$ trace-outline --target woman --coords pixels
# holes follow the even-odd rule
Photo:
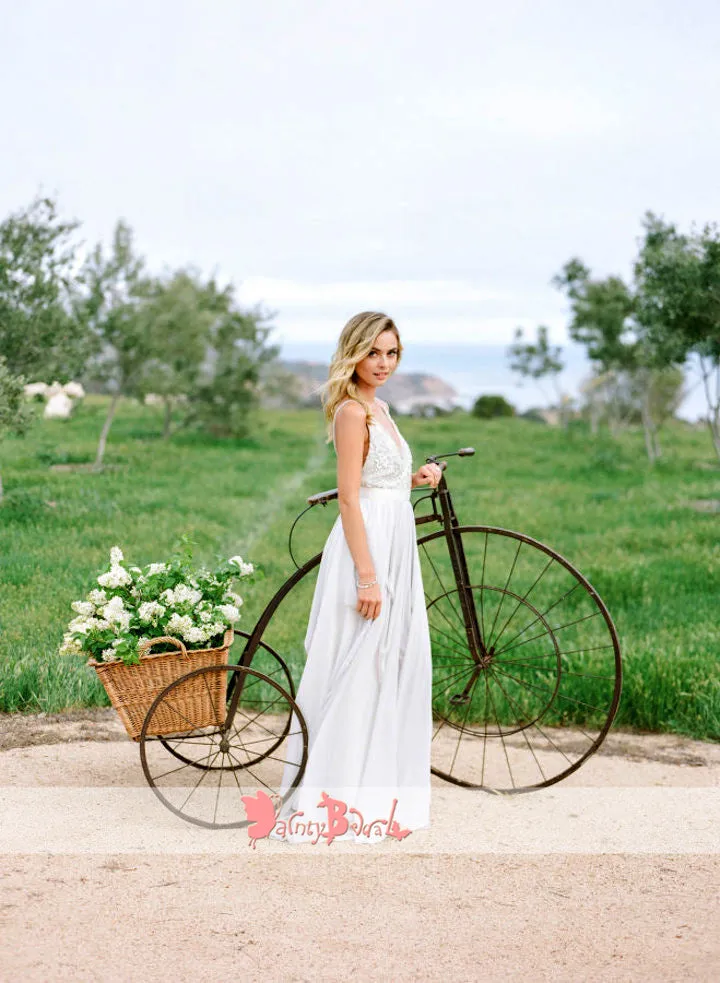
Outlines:
[[[339,514],[323,548],[305,641],[307,660],[296,698],[308,726],[308,762],[302,781],[280,811],[272,837],[290,842],[318,841],[322,824],[330,831],[328,808],[320,803],[324,793],[347,806],[347,823],[364,825],[357,835],[350,829],[337,839],[379,843],[392,828],[397,833],[429,826],[430,788],[430,745],[432,734],[430,641],[410,490],[421,485],[437,486],[442,472],[437,464],[424,464],[413,474],[411,450],[389,415],[387,403],[375,395],[398,366],[403,350],[396,324],[383,313],[364,312],[351,318],[342,330],[325,389],[324,410],[336,451]],[[280,793],[284,795],[295,777],[303,740],[293,719]],[[298,833],[297,823],[309,824]]]

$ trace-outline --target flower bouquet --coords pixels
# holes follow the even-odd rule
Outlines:
[[[110,550],[110,569],[97,577],[97,586],[85,598],[70,605],[77,615],[69,624],[58,653],[65,655],[89,655],[88,665],[94,668],[132,739],[139,740],[146,715],[157,695],[176,679],[202,666],[226,664],[234,635],[233,624],[240,619],[241,597],[230,589],[231,580],[252,575],[255,567],[237,555],[220,563],[214,571],[193,568],[191,546],[186,536],[168,562],[146,564],[145,568],[125,565],[122,550],[116,546]],[[201,674],[182,688],[172,708],[153,715],[153,736],[222,724],[225,709],[227,674],[219,672],[209,676]]]

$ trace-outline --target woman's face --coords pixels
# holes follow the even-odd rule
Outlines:
[[[355,373],[359,380],[371,387],[383,386],[397,366],[398,352],[398,344],[395,332],[391,329],[386,329],[379,334],[375,341],[374,346],[365,358],[358,362],[355,367]]]

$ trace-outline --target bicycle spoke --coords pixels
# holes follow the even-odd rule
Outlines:
[[[225,758],[225,754],[223,751],[221,762],[221,766],[219,770],[219,774],[218,789],[216,795],[215,808],[213,814],[213,823],[217,822],[216,821],[217,815],[217,810],[219,802],[221,787],[222,789],[222,781],[224,766]]]
[[[548,613],[552,610],[560,603],[573,593],[580,585],[577,583],[548,608],[539,615],[523,629],[510,639],[510,643],[520,636],[539,620],[543,620]],[[500,654],[508,650],[507,646],[495,654]]]
[[[258,717],[262,716],[262,711],[253,718],[247,720],[249,721],[240,729],[240,733],[241,732],[246,729],[250,726],[257,721]],[[268,705],[272,706],[284,697],[279,696]],[[243,713],[239,705],[237,710],[247,717],[248,715]]]
[[[450,620],[448,616],[437,603],[437,598],[431,602],[428,612],[428,621],[430,612],[437,612],[447,623],[450,627],[452,635],[447,637],[454,638],[457,644],[463,646],[467,644],[467,639],[457,633],[455,626]],[[464,625],[464,623],[461,615],[458,615],[459,622]],[[440,600],[445,599],[448,595],[441,595]],[[449,605],[455,610],[453,604]]]
[[[248,724],[242,727],[238,733],[240,733],[253,723],[257,725],[260,729],[264,730],[275,738],[278,736],[263,723],[259,721],[260,717],[265,715],[265,712],[261,712],[251,719]],[[243,711],[241,707],[238,707],[238,711],[242,716],[246,717],[249,715]]]
[[[527,736],[524,728],[522,728],[521,733],[537,765],[544,782],[546,780],[546,776],[531,744]],[[518,703],[514,700],[512,698],[502,685],[501,681],[493,674],[496,682],[502,691],[508,704],[513,703],[522,713],[522,709]]]
[[[486,758],[488,732],[487,725],[487,712],[484,712],[484,729],[483,752],[481,776],[480,784],[484,786],[484,781]],[[486,671],[484,674],[485,680],[485,707],[487,711],[489,695],[489,675]]]
[[[485,538],[483,556],[483,564],[481,574],[480,607],[481,605],[481,621],[482,639],[484,645],[487,634],[486,636],[484,613],[484,596],[485,576],[487,554],[488,534],[486,531]]]
[[[450,684],[454,681],[463,677],[468,674],[468,670],[463,670],[449,677],[436,681],[432,683],[432,688],[434,689],[438,686],[448,683],[448,688],[450,688]]]
[[[532,726],[539,731],[544,738],[558,753],[562,754],[570,765],[574,764],[570,758],[568,758],[564,751],[557,745],[553,742],[551,738],[547,736],[540,726],[538,725],[536,721],[532,721]]]
[[[527,604],[527,600],[531,593],[553,563],[553,559],[551,557],[542,571],[529,589],[517,603],[511,614],[494,640],[494,644],[498,643],[504,632],[514,617],[517,612],[522,606]]]
[[[180,807],[180,810],[184,809],[191,797],[210,772],[220,753],[220,751],[218,751],[213,758],[211,762],[207,765],[195,787],[194,787]]]
[[[432,559],[429,555],[427,550],[424,546],[424,553],[440,585],[443,595],[449,596],[446,588],[442,580]],[[462,622],[462,615],[455,609],[458,620]],[[450,604],[453,608],[454,605]]]
[[[457,640],[455,638],[448,635],[439,628],[428,618],[431,631],[435,631],[447,638],[452,642]],[[459,649],[455,649],[449,646],[454,651],[458,652],[458,654],[466,654],[469,659],[470,655],[467,649],[467,641],[466,639],[459,643],[461,647]]]
[[[458,737],[457,743],[451,764],[450,770],[452,771],[456,759],[465,725],[471,704],[472,704],[472,696],[479,677],[477,675],[472,684],[470,697],[468,700],[462,727]]]
[[[603,709],[589,704],[575,698],[567,696],[558,691],[555,695],[560,698],[569,701],[596,711],[602,713]],[[527,687],[537,689],[540,693],[542,690],[538,687],[533,687],[531,684],[521,680],[509,673],[498,670],[496,670]]]
[[[499,718],[497,712],[497,707],[492,692],[492,688],[489,688],[488,692],[491,700],[500,738],[505,756],[511,783],[513,788],[515,788],[514,777],[513,777],[503,733]]]
[[[507,591],[510,582],[523,544],[522,540],[520,540],[504,587],[501,593],[500,603],[497,607],[487,642],[488,648],[492,648],[492,637]]]
[[[475,661],[470,654],[466,648],[462,649],[456,649],[449,645],[448,646],[446,641],[445,644],[450,651],[455,653],[455,655],[459,655],[463,661],[468,662],[474,663]],[[432,639],[432,628],[431,626],[431,641]],[[434,655],[432,659],[436,658]]]

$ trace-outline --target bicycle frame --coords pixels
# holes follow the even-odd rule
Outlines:
[[[442,524],[458,589],[469,648],[477,665],[476,674],[480,670],[489,656],[485,649],[480,627],[469,587],[469,576],[461,537],[454,532],[460,525],[454,509],[450,492],[443,472],[437,486],[430,494],[417,499],[413,504],[413,510],[418,502],[430,498],[433,510],[429,514],[415,517],[416,526],[429,522],[438,522]],[[273,615],[282,601],[298,582],[322,560],[322,550],[297,569],[285,582],[265,607],[250,635],[237,665],[249,667],[259,643]],[[242,694],[243,680],[236,687],[234,676],[229,685],[229,703],[223,730],[230,729]],[[311,495],[307,500],[311,507],[320,504],[324,505],[338,498],[338,488]],[[474,448],[468,447],[450,453],[426,457],[426,463],[439,463],[444,473],[446,463],[437,459],[453,456],[469,456],[475,453]],[[456,702],[463,702],[475,677],[475,672],[463,692],[455,697]],[[440,512],[436,509],[439,500]]]

